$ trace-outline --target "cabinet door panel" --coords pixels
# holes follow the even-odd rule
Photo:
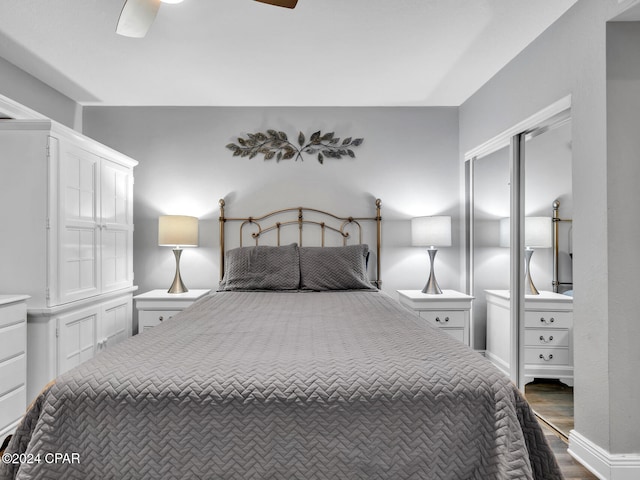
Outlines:
[[[131,282],[130,247],[130,233],[126,230],[120,230],[112,228],[102,229],[102,283],[103,291],[106,292],[129,286]]]
[[[100,290],[99,279],[99,260],[98,255],[99,239],[97,224],[99,157],[61,140],[59,160],[59,185],[58,190],[61,198],[58,216],[59,247],[57,263],[58,279],[53,285],[57,285],[57,302],[54,298],[53,304],[61,304],[98,294]]]
[[[79,221],[95,223],[97,214],[97,199],[99,157],[87,151],[71,146],[65,142],[61,142],[60,159],[60,192],[64,199],[61,205],[62,211],[60,216],[68,221]]]
[[[102,307],[98,340],[99,351],[124,341],[129,335],[132,319],[132,300],[130,295],[129,297],[112,301],[105,303]]]
[[[131,199],[133,178],[131,170],[107,160],[103,159],[101,171],[101,230],[102,258],[101,262],[102,274],[102,291],[107,292],[130,286],[133,282],[132,251],[133,229],[131,206]]]
[[[58,375],[92,358],[95,354],[95,339],[96,327],[98,320],[98,309],[87,309],[59,317],[58,322]]]
[[[113,162],[103,159],[101,171],[101,218],[103,223],[110,224],[118,224],[124,226],[128,226],[131,222],[130,213],[130,195],[131,191],[132,175],[130,170]]]
[[[94,227],[87,228],[67,226],[62,234],[62,241],[60,245],[60,261],[59,296],[62,303],[83,298],[95,294],[98,290],[97,253],[97,233]]]

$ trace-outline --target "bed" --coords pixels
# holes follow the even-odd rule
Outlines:
[[[380,290],[380,201],[372,218],[332,217],[340,223],[333,231],[324,221],[308,220],[304,209],[291,224],[300,230],[298,242],[280,244],[281,230],[287,222],[277,221],[272,229],[261,226],[261,218],[226,218],[221,204],[221,242],[225,271],[219,289],[153,330],[136,336],[59,377],[38,396],[12,438],[2,472],[6,478],[31,479],[58,478],[329,479],[555,479],[561,477],[553,455],[528,404],[509,379],[474,351],[423,322]],[[371,253],[362,242],[336,246],[305,246],[301,227],[308,221],[322,232],[336,232],[345,242],[355,237],[345,229],[373,220],[378,243]],[[257,242],[269,229],[279,237],[275,245],[241,246],[225,251],[225,225],[232,220],[255,229],[249,236]]]

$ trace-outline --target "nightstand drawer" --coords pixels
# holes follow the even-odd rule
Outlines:
[[[24,413],[26,406],[26,388],[23,386],[12,391],[6,395],[0,398],[0,430],[3,430],[7,426],[19,420]]]
[[[572,312],[533,311],[525,311],[525,328],[570,328],[572,325]]]
[[[452,290],[445,290],[440,294],[425,294],[418,290],[398,290],[399,301],[403,306],[416,313],[425,321],[432,326],[441,329],[449,335],[469,346],[470,334],[469,319],[470,315],[471,303],[474,297]]]
[[[0,362],[20,354],[24,354],[26,349],[26,326],[24,322],[0,329]]]
[[[525,347],[525,364],[548,365],[568,365],[571,363],[569,357],[569,352],[568,348],[545,348]]]
[[[525,346],[534,346],[543,347],[547,346],[560,347],[568,347],[570,335],[568,329],[525,329]]]
[[[7,393],[17,388],[25,385],[26,371],[26,358],[25,354],[22,354],[4,362],[0,363],[0,397],[4,396]]]
[[[465,311],[444,311],[422,310],[417,312],[420,317],[426,319],[432,326],[440,327],[465,328]]]
[[[171,318],[175,315],[181,311],[179,310],[149,310],[145,311],[139,311],[139,328],[141,332],[145,329],[154,327]]]
[[[16,304],[3,305],[0,309],[0,327],[11,325],[22,322],[26,322],[26,305],[23,303],[14,303]]]
[[[176,314],[191,306],[192,304],[210,293],[210,290],[206,289],[191,290],[187,292],[179,294],[171,294],[164,290],[156,289],[134,297],[136,308],[138,312],[138,332],[142,333],[145,328],[151,328],[156,326],[172,317]]]
[[[459,341],[465,343],[465,332],[464,328],[441,328],[442,331],[446,333],[450,336]]]

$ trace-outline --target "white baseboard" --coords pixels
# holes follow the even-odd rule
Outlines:
[[[569,436],[569,444],[568,453],[600,479],[605,480],[635,480],[640,479],[640,454],[612,454],[606,451],[579,433],[571,429]]]

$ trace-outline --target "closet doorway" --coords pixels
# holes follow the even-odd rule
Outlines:
[[[565,425],[572,425],[573,376],[572,255],[572,170],[570,99],[566,98],[466,154],[467,214],[468,249],[467,253],[468,293],[475,297],[472,309],[472,347],[481,351],[530,397],[537,413],[553,426],[557,426],[563,436],[569,436]]]

